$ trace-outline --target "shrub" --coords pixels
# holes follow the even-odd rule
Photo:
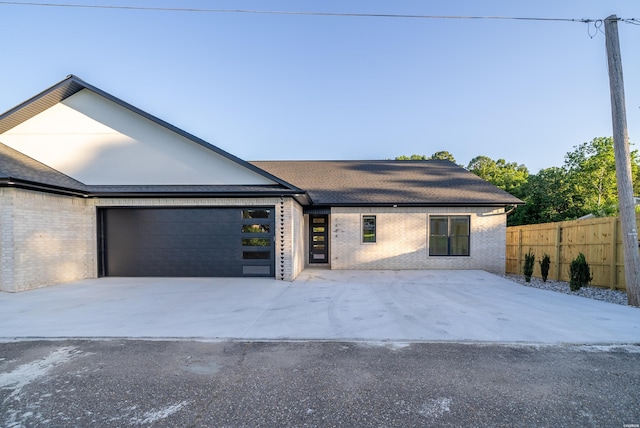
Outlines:
[[[587,285],[592,279],[590,269],[588,264],[583,253],[579,253],[577,257],[571,262],[570,267],[570,287],[571,291],[578,291],[582,287]]]
[[[544,283],[547,280],[550,267],[550,257],[548,254],[544,253],[542,258],[539,262],[541,273],[542,278]]]
[[[533,253],[531,249],[530,249],[528,253],[525,256],[524,266],[523,269],[526,282],[530,282],[532,274],[533,274],[535,259],[535,254]]]

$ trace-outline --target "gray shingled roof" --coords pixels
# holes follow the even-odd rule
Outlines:
[[[421,161],[365,161],[256,161],[251,163],[307,192],[315,205],[378,205],[382,204],[415,205],[467,206],[494,206],[522,204],[521,200],[498,188],[452,162],[439,160]]]
[[[29,157],[20,152],[0,143],[0,177],[7,179],[11,179],[77,191],[86,191],[86,185],[52,168]]]

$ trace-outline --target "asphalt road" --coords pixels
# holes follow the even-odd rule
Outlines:
[[[103,341],[23,341],[0,343],[0,425],[4,427],[170,426],[191,427],[263,427],[287,426],[310,427],[449,427],[631,427],[640,425],[640,346],[546,346],[431,343],[396,344],[331,342],[223,342],[107,340]]]

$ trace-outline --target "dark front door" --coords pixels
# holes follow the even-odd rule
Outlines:
[[[329,261],[328,255],[329,241],[329,234],[328,215],[317,215],[309,214],[309,232],[310,230],[309,245],[310,252],[309,257],[309,263],[328,263]]]

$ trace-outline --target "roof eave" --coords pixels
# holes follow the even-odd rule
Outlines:
[[[410,203],[402,202],[382,202],[368,203],[358,202],[322,203],[316,203],[312,205],[316,206],[347,207],[497,207],[495,208],[519,205],[525,205],[525,203],[521,201],[517,202],[502,202],[488,201],[486,202],[439,202],[435,203],[423,202],[414,202]]]
[[[226,198],[235,197],[243,198],[270,197],[293,197],[296,201],[302,205],[311,205],[311,200],[305,192],[298,192],[288,189],[261,191],[250,191],[246,192],[238,191],[229,192],[217,191],[204,191],[200,192],[188,191],[158,191],[154,192],[144,191],[137,192],[133,191],[95,191],[74,189],[44,184],[15,178],[8,176],[0,176],[0,188],[16,188],[75,197],[92,198],[193,198],[222,197]]]
[[[73,76],[70,76],[46,89],[0,115],[0,134],[12,128],[47,109],[83,89],[83,83]],[[44,99],[47,100],[39,105],[38,102]],[[62,90],[59,94],[55,94],[58,90]],[[21,111],[25,114],[20,115]]]
[[[188,191],[184,192],[168,191],[158,191],[154,192],[144,191],[125,191],[121,192],[115,191],[95,191],[89,192],[89,197],[102,198],[214,198],[226,198],[243,197],[247,198],[264,197],[278,197],[282,196],[293,197],[297,199],[304,200],[303,195],[290,190],[283,189],[279,191],[271,191],[257,192],[253,191],[247,192],[236,191],[228,192],[205,191],[201,192]]]
[[[69,196],[88,197],[88,192],[78,189],[74,189],[50,185],[9,177],[0,177],[0,187],[10,187],[24,189],[64,195]]]

